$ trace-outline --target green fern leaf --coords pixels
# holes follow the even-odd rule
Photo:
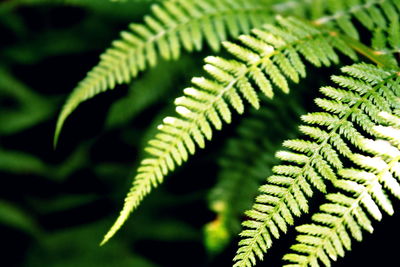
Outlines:
[[[391,114],[393,109],[398,107],[399,101],[393,95],[399,93],[399,79],[396,73],[385,71],[368,64],[360,64],[349,67],[343,67],[343,71],[353,77],[336,77],[332,79],[346,89],[337,89],[330,87],[320,89],[329,99],[319,99],[315,102],[326,111],[309,114],[301,118],[309,125],[301,126],[301,131],[314,141],[293,140],[283,143],[292,151],[277,153],[278,157],[288,163],[273,168],[275,175],[267,179],[267,184],[260,188],[261,194],[257,199],[252,211],[246,214],[252,219],[243,223],[246,228],[242,233],[243,240],[239,242],[240,247],[235,258],[235,266],[254,266],[257,257],[263,260],[263,255],[271,245],[274,237],[279,238],[281,232],[286,232],[287,226],[293,224],[293,217],[308,211],[307,198],[311,196],[314,188],[326,193],[325,184],[329,182],[342,189],[356,193],[362,188],[355,183],[344,181],[337,177],[345,175],[356,177],[344,168],[344,158],[358,163],[366,170],[383,167],[372,163],[374,159],[352,153],[355,147],[363,151],[386,157],[391,157],[390,161],[400,153],[396,148],[388,144],[368,139],[356,129],[361,128],[370,136],[379,138],[385,131],[379,127],[386,127],[379,115],[383,112]],[[325,236],[326,232],[335,212],[342,212],[343,208],[333,204],[331,213],[320,215],[315,215],[315,220],[323,221],[322,225],[303,226],[300,230],[309,234],[310,238],[302,237],[309,243],[301,243],[292,247],[297,253],[288,254],[285,259],[296,264],[292,266],[318,266],[316,257],[329,267],[329,255],[333,259],[339,254],[343,254],[339,248],[334,255],[331,247],[325,247],[323,251],[313,251],[313,257],[306,257],[302,254],[311,254],[310,244],[314,244],[316,237]],[[378,197],[380,205],[388,212],[393,212],[391,206],[384,194],[377,190],[374,197]],[[365,203],[370,207],[370,213],[376,217],[380,217],[379,205],[371,204],[371,199],[364,199]],[[348,221],[354,236],[360,239],[360,231],[352,221]],[[348,199],[344,196],[340,195],[337,202],[345,203]],[[392,142],[399,140],[386,134],[388,140]],[[373,105],[377,99],[387,105]],[[350,242],[344,241],[343,246],[348,246]],[[385,160],[379,163],[386,166]],[[392,190],[398,190],[395,185]]]
[[[101,57],[100,63],[89,72],[86,78],[79,83],[70,96],[62,110],[57,123],[55,137],[56,144],[63,124],[67,118],[80,103],[106,90],[115,88],[117,84],[127,83],[141,71],[156,64],[160,56],[165,60],[176,59],[180,56],[182,48],[188,51],[201,50],[204,38],[214,51],[219,51],[221,41],[226,40],[228,34],[234,37],[241,33],[246,33],[253,27],[257,27],[269,18],[270,5],[257,0],[242,0],[238,1],[226,0],[219,1],[203,0],[170,0],[152,6],[152,15],[144,18],[145,24],[130,24],[130,31],[126,31],[121,34],[122,39],[113,42],[113,47],[107,50]]]
[[[298,244],[292,246],[292,252],[283,258],[291,262],[288,266],[319,266],[318,261],[329,267],[331,260],[336,261],[338,257],[343,257],[346,250],[351,250],[351,238],[362,242],[362,231],[373,232],[372,222],[368,215],[378,221],[382,219],[382,210],[391,216],[394,212],[393,207],[387,195],[388,193],[398,198],[400,190],[399,177],[395,170],[399,168],[400,154],[398,149],[399,135],[395,138],[389,137],[386,141],[379,142],[379,146],[385,144],[384,148],[380,147],[375,151],[382,154],[372,158],[358,155],[354,157],[362,157],[363,161],[379,162],[379,168],[373,164],[361,164],[355,169],[342,169],[339,173],[341,177],[334,185],[344,192],[326,195],[329,202],[320,206],[320,212],[312,216],[313,223],[297,227],[299,234],[297,238]],[[400,132],[400,128],[390,127],[390,131]],[[383,127],[387,132],[388,126],[378,125],[374,127]],[[389,157],[386,149],[390,149],[393,153]],[[350,192],[350,196],[343,193]]]

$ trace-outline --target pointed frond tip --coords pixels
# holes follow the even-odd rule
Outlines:
[[[145,179],[148,177],[143,173],[136,176],[131,189],[126,198],[124,206],[120,213],[118,218],[106,234],[103,239],[100,245],[102,246],[109,241],[122,226],[128,218],[130,214],[133,210],[137,208],[144,196],[150,192],[152,186],[156,186],[158,182],[153,179]],[[147,161],[143,160],[142,164]],[[141,171],[140,169],[137,171]],[[137,192],[139,192],[139,196]]]
[[[324,87],[320,90],[326,98],[317,99],[316,103],[324,111],[309,114],[301,117],[306,124],[300,127],[307,140],[290,140],[283,144],[290,150],[277,153],[277,157],[286,163],[274,167],[273,174],[260,189],[261,194],[257,198],[252,210],[245,214],[251,218],[243,223],[242,239],[239,243],[239,248],[234,259],[236,267],[244,267],[256,265],[257,258],[261,260],[272,245],[273,239],[278,239],[294,222],[294,218],[308,211],[308,199],[316,190],[326,192],[326,184],[330,183],[340,190],[349,192],[351,196],[343,194],[328,194],[328,199],[334,203],[321,206],[322,213],[313,216],[314,225],[297,228],[302,233],[298,240],[300,244],[293,246],[294,253],[286,255],[284,259],[296,266],[318,266],[317,259],[329,266],[329,257],[334,260],[339,255],[343,255],[343,247],[349,247],[349,238],[345,230],[348,226],[353,237],[360,241],[360,227],[372,232],[369,222],[361,209],[361,203],[371,216],[379,220],[381,216],[380,208],[392,215],[393,209],[384,191],[383,186],[398,197],[400,186],[394,177],[400,178],[395,172],[388,171],[400,167],[398,163],[399,155],[400,129],[397,123],[399,118],[394,111],[399,109],[400,79],[395,71],[389,71],[366,64],[358,64],[341,68],[348,76],[334,76],[333,80],[343,88]],[[350,170],[348,164],[352,166]]]
[[[114,41],[112,47],[101,55],[99,64],[90,71],[74,90],[66,102],[59,116],[54,137],[54,144],[57,144],[61,130],[65,121],[78,105],[102,92],[112,89],[119,84],[128,83],[142,71],[157,64],[159,57],[168,60],[179,58],[182,49],[190,52],[194,50],[201,50],[204,39],[215,52],[219,50],[222,42],[230,36],[235,37],[242,33],[248,33],[251,28],[260,26],[269,19],[270,5],[258,0],[221,0],[217,1],[207,0],[171,0],[152,5],[152,14],[145,17],[143,24],[133,24],[129,26],[130,30],[122,32],[120,40]]]
[[[213,129],[220,130],[224,123],[230,123],[232,119],[232,109],[240,114],[244,113],[245,101],[256,109],[260,107],[258,90],[269,98],[273,97],[274,86],[285,93],[289,92],[289,81],[296,82],[306,75],[304,61],[308,61],[317,66],[327,66],[338,62],[337,50],[355,59],[355,54],[339,36],[334,37],[308,24],[293,18],[279,18],[279,26],[265,25],[263,30],[259,29],[253,31],[253,35],[243,35],[239,37],[239,44],[227,42],[223,43],[229,53],[233,55],[234,59],[226,59],[218,57],[207,57],[204,68],[211,78],[193,78],[193,87],[184,89],[184,96],[175,99],[177,117],[166,117],[158,128],[158,132],[145,149],[151,155],[142,161],[137,171],[133,187],[125,200],[125,204],[112,233],[119,228],[126,219],[128,214],[134,210],[145,195],[149,193],[151,189],[161,183],[166,175],[187,160],[189,156],[195,153],[197,147],[204,148],[207,140],[212,140]]]

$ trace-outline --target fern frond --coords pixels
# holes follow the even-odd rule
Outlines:
[[[380,221],[382,217],[382,210],[392,216],[394,211],[391,203],[386,193],[393,194],[395,197],[400,198],[400,186],[398,173],[400,157],[398,156],[393,158],[387,163],[378,157],[369,159],[378,163],[384,163],[381,169],[371,164],[372,171],[366,171],[350,169],[344,169],[339,173],[343,178],[338,180],[336,184],[339,188],[353,194],[351,195],[340,193],[326,195],[329,202],[321,206],[321,212],[312,216],[313,224],[308,224],[297,227],[299,234],[296,239],[298,243],[292,246],[293,252],[284,256],[285,260],[292,262],[286,266],[319,266],[319,260],[326,266],[330,266],[331,260],[336,261],[338,257],[343,257],[346,250],[350,251],[352,238],[358,241],[362,241],[363,230],[372,233],[373,228],[370,216],[376,220]]]
[[[299,243],[292,247],[294,252],[285,256],[286,259],[292,262],[289,266],[315,266],[320,261],[328,266],[331,260],[336,260],[338,256],[344,256],[344,250],[351,250],[351,237],[361,242],[362,236],[362,230],[373,232],[372,224],[367,214],[377,220],[381,219],[382,210],[390,215],[393,213],[393,208],[387,195],[392,195],[399,198],[400,187],[398,171],[400,156],[399,148],[400,136],[399,119],[395,114],[399,108],[400,102],[398,97],[400,92],[399,78],[391,76],[389,80],[384,80],[375,85],[374,91],[363,97],[363,102],[352,117],[353,121],[360,125],[367,135],[372,136],[376,140],[371,140],[359,134],[358,147],[364,154],[354,153],[350,158],[355,166],[342,169],[338,173],[341,177],[334,185],[343,192],[327,195],[328,203],[321,206],[321,212],[313,216],[313,224],[297,227],[300,234],[297,239]],[[370,74],[364,75],[358,71],[353,73],[369,79],[369,83],[375,80]],[[368,69],[372,74],[374,69]]]
[[[280,95],[272,101],[267,101],[261,98],[261,108],[257,110],[251,110],[249,116],[243,119],[237,127],[237,134],[228,140],[219,159],[220,170],[217,178],[217,182],[209,194],[209,208],[216,213],[216,219],[205,226],[205,238],[207,246],[211,252],[217,252],[224,248],[231,238],[239,233],[241,218],[244,211],[250,208],[259,186],[271,169],[277,162],[276,158],[273,156],[284,139],[290,138],[297,131],[293,126],[298,124],[298,119],[305,111],[296,99],[300,94],[297,90],[289,97]]]
[[[142,71],[157,64],[160,57],[166,60],[177,59],[180,55],[182,49],[188,51],[201,50],[204,39],[214,51],[219,51],[221,41],[226,40],[228,35],[235,37],[242,33],[247,33],[252,27],[256,27],[265,22],[269,17],[270,6],[258,0],[242,0],[238,1],[228,0],[213,1],[209,0],[170,0],[152,6],[152,14],[145,17],[144,24],[130,24],[130,31],[126,31],[121,34],[122,39],[113,42],[113,46],[102,55],[99,64],[88,73],[85,79],[80,82],[69,97],[62,110],[57,123],[55,137],[55,144],[66,119],[80,103],[104,91],[115,88],[116,84],[128,83]]]
[[[400,118],[393,113],[400,108],[399,94],[400,90],[400,80],[397,73],[395,76],[380,76],[381,80],[367,81],[371,89],[360,96],[359,104],[355,107],[352,115],[348,118],[352,123],[361,127],[365,134],[357,133],[356,145],[361,152],[349,155],[352,165],[338,171],[339,178],[333,185],[340,191],[326,195],[328,202],[320,206],[320,212],[312,216],[313,223],[297,227],[298,232],[297,243],[292,248],[293,252],[285,255],[284,259],[290,262],[287,266],[319,266],[320,261],[326,266],[330,266],[331,260],[336,261],[338,257],[343,257],[346,250],[351,251],[351,239],[362,241],[363,230],[373,233],[371,218],[381,221],[383,212],[392,215],[394,210],[388,194],[400,199],[400,149],[400,128],[398,123]],[[349,142],[354,142],[349,137],[343,136]],[[365,77],[371,77],[367,73]]]
[[[332,35],[293,18],[286,19],[278,18],[280,26],[265,25],[263,30],[255,29],[252,35],[243,35],[239,37],[241,44],[224,42],[226,49],[237,58],[229,60],[217,57],[207,57],[204,68],[212,78],[193,78],[194,87],[183,90],[186,95],[175,100],[178,117],[167,117],[159,127],[159,134],[151,141],[146,149],[150,156],[142,161],[130,192],[126,198],[124,207],[118,219],[104,239],[103,243],[107,241],[123,224],[132,210],[136,208],[146,194],[154,187],[161,183],[166,175],[187,160],[190,154],[194,154],[197,146],[204,148],[207,140],[211,140],[213,133],[213,128],[220,130],[224,122],[230,123],[232,116],[231,109],[235,110],[241,115],[244,111],[244,99],[255,108],[259,108],[259,99],[257,95],[257,88],[269,98],[273,97],[273,86],[287,93],[289,89],[289,79],[297,83],[305,74],[304,61],[308,61],[317,66],[328,65],[338,62],[338,56],[335,48],[351,57],[356,58],[354,51],[341,40],[339,35]],[[305,56],[303,60],[300,55]]]
[[[278,152],[277,157],[288,163],[274,167],[274,175],[268,178],[266,184],[260,188],[261,193],[256,199],[256,203],[251,210],[245,214],[251,219],[242,224],[246,228],[241,234],[242,238],[235,260],[235,267],[252,266],[256,263],[256,256],[262,260],[264,255],[271,246],[274,238],[279,238],[281,233],[287,231],[288,226],[293,224],[294,218],[308,211],[309,206],[307,199],[312,196],[314,188],[326,193],[326,183],[330,182],[336,185],[351,186],[339,180],[337,176],[343,174],[345,161],[350,160],[368,163],[368,157],[355,155],[352,151],[357,149],[376,155],[394,156],[386,153],[398,149],[383,142],[370,140],[356,129],[361,128],[371,136],[377,139],[384,133],[379,115],[383,112],[391,114],[393,109],[398,107],[399,101],[395,94],[400,88],[398,75],[366,64],[359,64],[341,69],[350,76],[334,76],[333,80],[345,89],[338,89],[331,87],[325,87],[321,90],[328,98],[315,100],[317,104],[325,111],[308,114],[301,118],[308,124],[299,128],[306,135],[308,139],[286,141],[283,145],[291,150]],[[289,255],[285,259],[298,263],[303,263],[303,257],[299,255]],[[363,166],[367,171],[371,166]],[[378,100],[381,105],[375,105]]]

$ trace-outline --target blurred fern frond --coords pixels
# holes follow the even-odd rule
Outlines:
[[[41,96],[23,84],[15,77],[12,74],[7,68],[0,66],[0,95],[2,103],[2,116],[0,116],[0,135],[10,135],[30,127],[47,119],[54,113],[55,107]]]

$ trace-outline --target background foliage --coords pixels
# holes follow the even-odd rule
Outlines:
[[[0,231],[5,247],[1,253],[3,266],[229,266],[238,242],[222,243],[207,239],[203,234],[218,230],[210,237],[230,240],[235,239],[242,211],[250,206],[258,184],[248,185],[250,194],[242,202],[238,196],[231,197],[227,202],[238,201],[237,209],[224,214],[218,213],[218,190],[225,190],[222,177],[232,175],[232,165],[239,173],[248,167],[235,164],[235,159],[249,155],[243,165],[254,166],[254,176],[261,180],[269,175],[274,160],[255,153],[261,147],[271,154],[279,148],[283,140],[297,136],[298,115],[313,110],[312,100],[317,94],[317,89],[308,94],[307,88],[316,88],[327,82],[317,75],[330,69],[311,70],[312,75],[298,86],[302,99],[289,111],[282,106],[291,98],[280,94],[277,101],[264,105],[280,111],[273,114],[254,112],[248,118],[238,119],[222,133],[218,133],[212,144],[198,154],[169,178],[163,186],[149,196],[125,228],[108,244],[101,248],[97,245],[115,217],[125,193],[131,182],[129,178],[139,162],[140,152],[157,124],[173,108],[170,100],[181,94],[180,88],[186,87],[191,77],[201,73],[202,59],[210,50],[183,56],[179,61],[160,63],[154,68],[140,75],[140,79],[127,86],[119,86],[118,90],[108,92],[83,104],[67,123],[61,138],[63,139],[55,152],[52,147],[52,137],[58,112],[66,96],[91,67],[97,63],[99,56],[129,23],[140,20],[149,11],[150,1],[118,3],[100,0],[81,1],[54,1],[50,4],[37,4],[33,1],[0,1]],[[363,243],[354,245],[353,252],[335,266],[350,266],[356,262],[368,266],[377,256],[384,266],[396,261],[396,248],[386,240],[396,240],[400,234],[396,229],[400,217],[386,217],[384,224],[376,226],[376,235],[367,235]],[[280,248],[293,241],[294,234],[292,229],[281,243],[270,251],[268,266],[277,264],[285,251]],[[249,129],[260,130],[268,123],[274,123],[277,132],[268,134],[270,143],[254,139]],[[221,228],[217,225],[225,222],[224,217],[231,217],[233,223]],[[265,124],[258,123],[260,116]],[[296,93],[290,97],[301,97]]]

